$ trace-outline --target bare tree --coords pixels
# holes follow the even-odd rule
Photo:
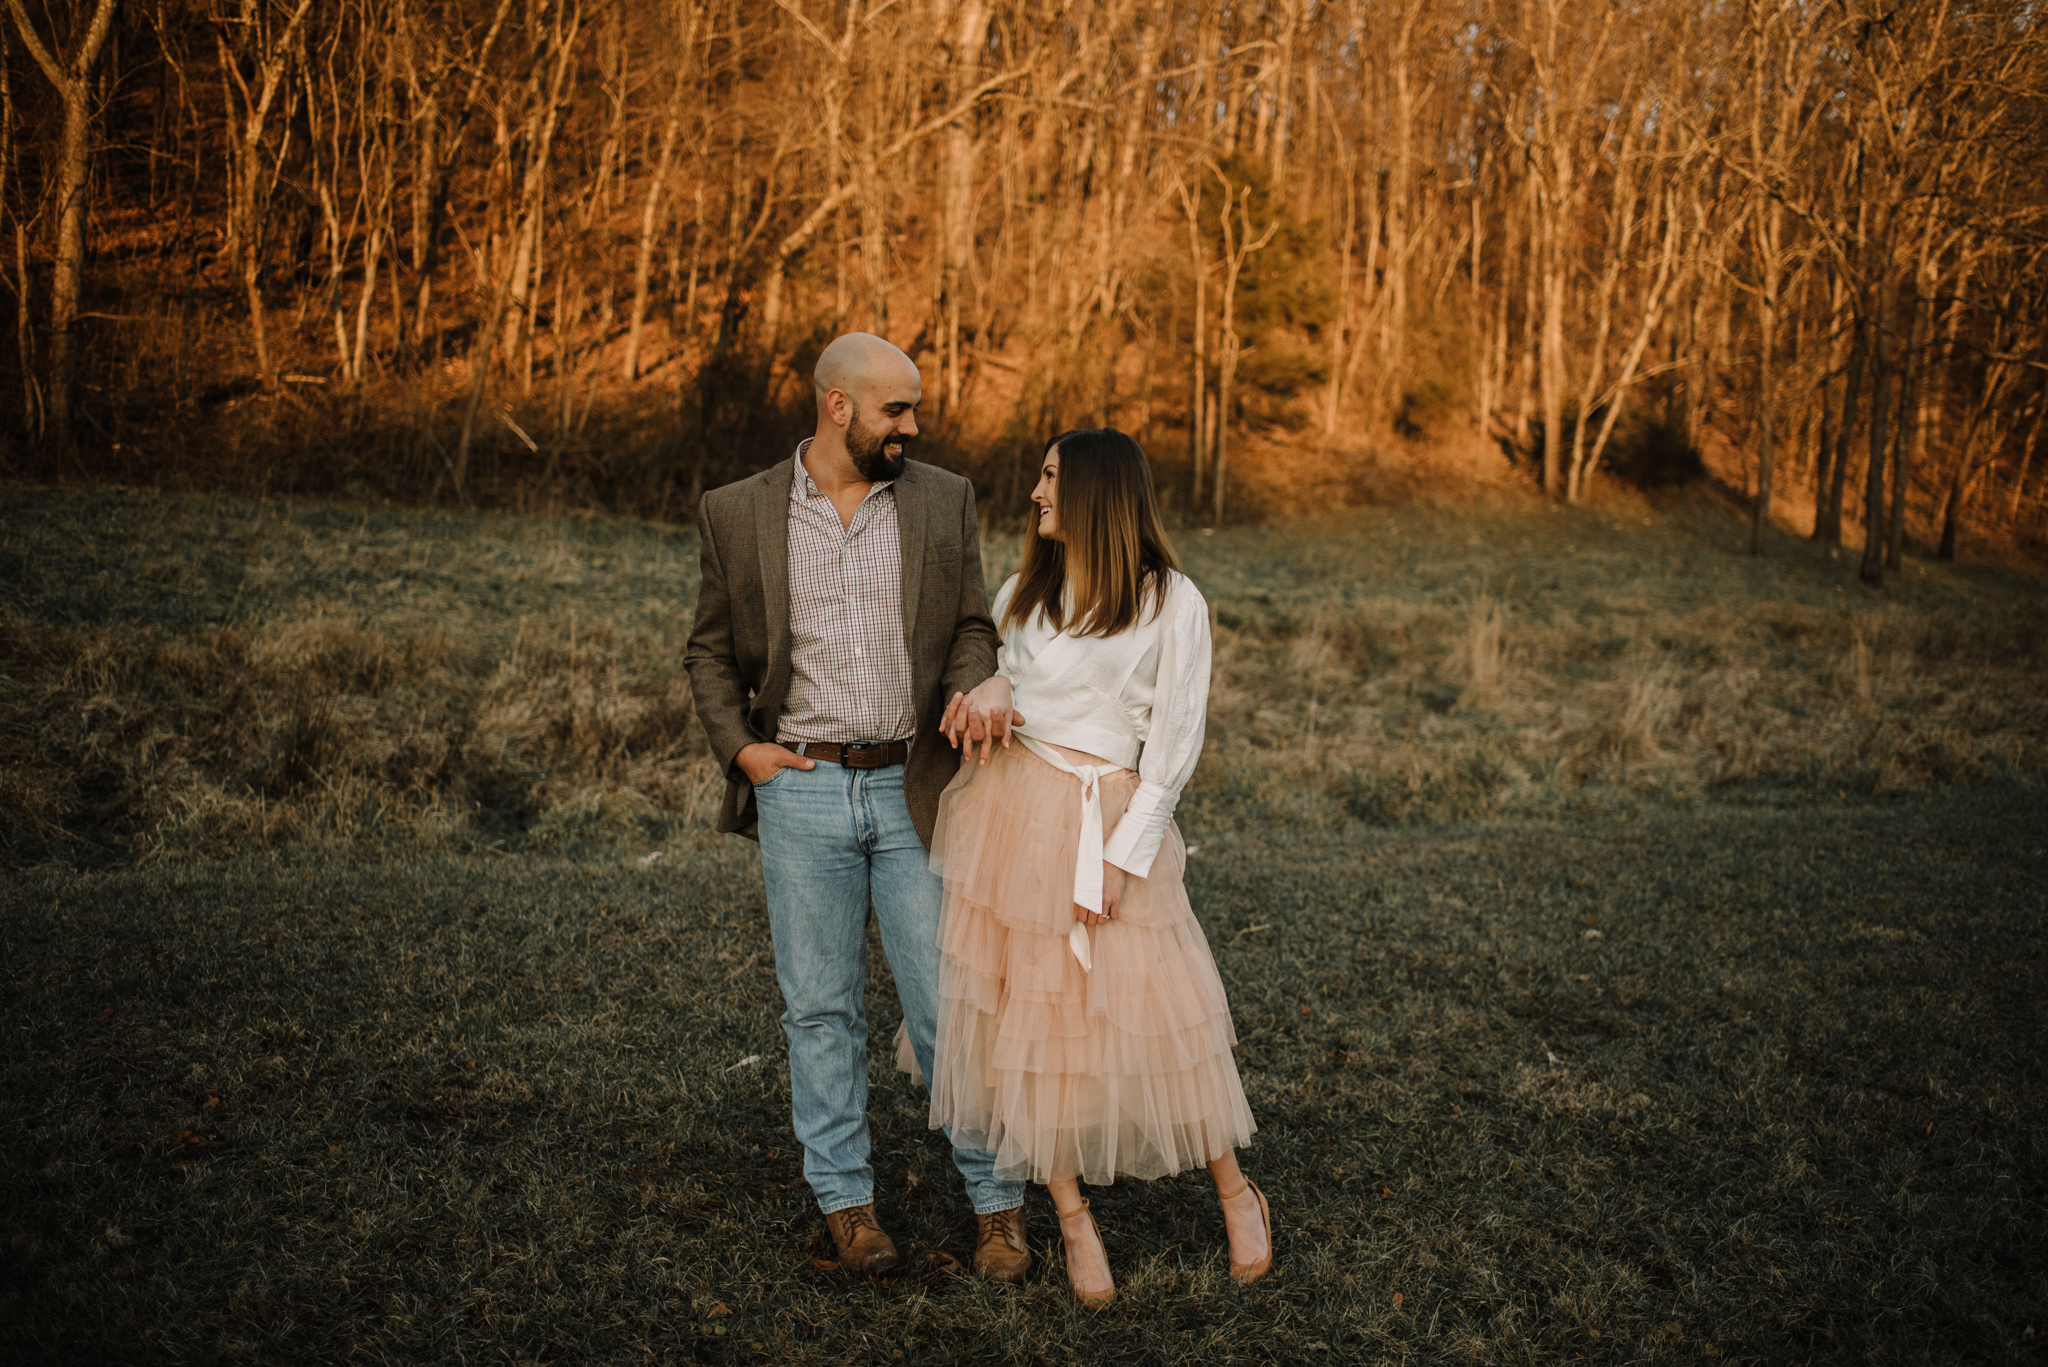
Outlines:
[[[91,151],[91,78],[112,26],[115,0],[97,0],[68,52],[54,42],[46,44],[31,20],[22,0],[7,0],[25,47],[55,88],[63,106],[63,125],[57,160],[57,237],[50,312],[50,380],[46,391],[51,427],[60,438],[70,438],[78,356],[77,332],[85,257],[85,230]],[[20,308],[27,310],[27,271],[23,269]]]

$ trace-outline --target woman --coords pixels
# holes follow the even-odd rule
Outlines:
[[[1235,1037],[1218,972],[1182,886],[1186,852],[1170,816],[1200,754],[1210,673],[1208,607],[1167,546],[1145,456],[1131,436],[1107,429],[1065,433],[1048,446],[1035,490],[1036,535],[994,604],[1002,641],[998,675],[950,704],[941,728],[968,752],[940,804],[931,857],[944,882],[940,1013],[930,1119],[962,1142],[996,1153],[998,1172],[1042,1182],[1056,1204],[1075,1295],[1094,1306],[1115,1296],[1106,1253],[1077,1181],[1106,1184],[1120,1174],[1149,1180],[1205,1163],[1216,1183],[1226,1220],[1233,1278],[1255,1282],[1271,1268],[1270,1216],[1264,1195],[1240,1174],[1234,1152],[1255,1129],[1231,1052]],[[989,743],[996,717],[1015,723],[998,747]]]

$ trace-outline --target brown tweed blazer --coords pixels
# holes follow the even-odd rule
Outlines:
[[[728,783],[717,829],[758,838],[752,786],[735,762],[745,745],[774,739],[791,676],[787,503],[795,473],[793,456],[758,474],[712,491],[701,499],[699,521],[702,584],[685,658],[696,708]],[[901,546],[904,635],[912,667],[915,732],[905,776],[906,800],[917,831],[929,847],[940,793],[958,770],[959,757],[935,729],[947,699],[978,684],[995,672],[997,636],[989,611],[982,570],[972,484],[966,479],[930,465],[910,460],[895,485]]]

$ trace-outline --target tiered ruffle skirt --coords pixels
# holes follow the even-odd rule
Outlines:
[[[999,1175],[1039,1181],[1066,1175],[1103,1185],[1119,1174],[1149,1180],[1204,1163],[1248,1142],[1255,1128],[1232,1053],[1236,1039],[1222,983],[1184,888],[1185,848],[1171,826],[1147,878],[1130,877],[1113,920],[1091,930],[1093,970],[1084,971],[1070,950],[1073,878],[1081,821],[1080,781],[1017,746],[994,752],[988,764],[966,763],[940,799],[931,865],[943,878],[941,998],[930,1115],[933,1127],[951,1126],[954,1142],[994,1152]],[[1137,775],[1122,770],[1102,782],[1103,827],[1111,833],[1137,786]]]

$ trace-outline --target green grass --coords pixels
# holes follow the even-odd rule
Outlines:
[[[1250,1290],[1228,1282],[1220,1219],[1202,1175],[1096,1193],[1123,1298],[1098,1316],[1070,1304],[1042,1196],[1031,1207],[1041,1266],[1021,1292],[963,1278],[973,1226],[921,1098],[877,1050],[872,1080],[882,1215],[909,1255],[899,1275],[869,1284],[812,1265],[827,1243],[797,1166],[755,850],[707,831],[711,774],[679,674],[696,574],[691,536],[649,524],[310,508],[0,485],[0,986],[0,1311],[14,1357],[54,1361],[1334,1362],[2037,1361],[2048,1321],[2042,922],[2048,883],[2039,586],[1981,569],[1913,565],[1880,597],[1801,544],[1750,562],[1741,525],[1706,500],[1576,511],[1413,507],[1183,540],[1217,615],[1218,665],[1209,752],[1182,809],[1193,897],[1231,993],[1259,1136],[1243,1160],[1275,1202],[1280,1277]],[[869,997],[875,1039],[894,1031],[894,995],[875,947]]]
[[[882,1217],[905,1244],[907,1271],[872,1285],[812,1266],[828,1250],[787,1128],[785,1078],[757,865],[739,841],[700,841],[647,869],[531,856],[352,863],[260,857],[224,866],[32,875],[0,896],[8,1017],[0,1124],[6,1320],[21,1357],[65,1361],[637,1361],[1000,1362],[1529,1361],[2029,1361],[2048,1326],[2040,926],[2048,857],[2036,794],[1986,787],[1957,800],[1820,812],[1651,813],[1609,831],[1518,822],[1347,837],[1282,830],[1202,838],[1190,884],[1234,1002],[1247,1088],[1262,1130],[1243,1160],[1275,1202],[1280,1277],[1248,1291],[1228,1282],[1220,1220],[1201,1174],[1096,1193],[1123,1297],[1097,1316],[1067,1297],[1042,1195],[1030,1207],[1040,1269],[1015,1293],[953,1274],[938,1255],[971,1258],[972,1223],[921,1097],[877,1055],[872,1080]],[[879,965],[869,985],[875,1037],[894,1029],[893,993]]]

